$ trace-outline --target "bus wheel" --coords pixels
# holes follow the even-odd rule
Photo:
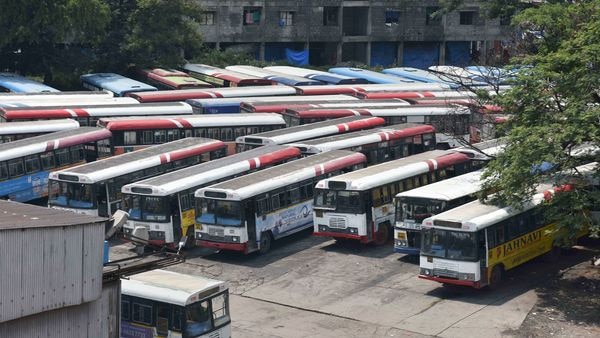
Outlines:
[[[260,249],[259,250],[260,254],[264,254],[268,252],[270,249],[272,241],[272,237],[271,233],[269,231],[261,233],[260,245]]]
[[[496,290],[500,285],[502,281],[504,273],[504,268],[500,265],[496,265],[492,270],[489,283],[489,288],[492,290]]]
[[[375,239],[374,241],[375,245],[379,246],[385,244],[388,240],[390,232],[389,230],[389,226],[386,224],[380,224],[377,231],[375,235]]]
[[[195,234],[194,230],[194,226],[190,226],[187,231],[186,234],[187,237],[184,246],[185,249],[188,250],[193,249],[195,245],[195,237],[194,239]]]

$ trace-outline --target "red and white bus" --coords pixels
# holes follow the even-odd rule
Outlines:
[[[373,242],[378,245],[382,245],[388,241],[393,231],[395,216],[394,196],[400,192],[411,189],[471,171],[470,158],[464,154],[447,151],[436,150],[415,155],[362,169],[355,172],[321,180],[316,185],[313,214],[314,226],[314,235],[319,236],[332,237],[336,239],[348,239],[357,240],[363,243]]]
[[[380,163],[435,149],[436,145],[435,128],[428,125],[420,125],[407,123],[378,128],[359,131],[288,144],[292,146],[298,147],[304,156],[340,149],[358,151],[366,155],[369,165]]]
[[[127,94],[141,103],[156,102],[164,102],[185,101],[191,99],[218,98],[275,96],[290,95],[297,95],[296,91],[293,87],[285,86],[256,86],[252,87],[240,87],[204,89],[175,90],[169,91],[139,92],[131,93]]]
[[[393,99],[389,100],[341,100],[309,101],[281,102],[242,102],[240,105],[240,112],[256,113],[257,112],[275,112],[284,114],[287,109],[297,109],[302,110],[326,108],[345,108],[349,109],[364,108],[386,108],[410,106],[410,103],[404,100],[398,99]],[[292,125],[300,125],[298,124],[289,124]],[[316,122],[318,121],[313,121],[308,123]]]
[[[208,83],[192,77],[187,74],[187,73],[176,70],[156,68],[151,70],[140,70],[139,73],[143,76],[145,81],[154,86],[160,89],[173,90],[179,90],[203,88],[210,88],[213,86]]]
[[[48,120],[69,118],[77,120],[83,126],[95,126],[97,121],[101,118],[137,116],[149,116],[158,115],[162,116],[171,115],[191,115],[193,111],[191,106],[183,102],[173,102],[171,103],[158,103],[127,105],[119,105],[83,107],[48,107],[26,108],[0,108],[0,120],[5,121],[23,121]]]
[[[71,107],[94,106],[119,105],[131,105],[140,104],[137,100],[127,97],[108,97],[102,96],[98,97],[89,95],[91,96],[88,98],[74,98],[66,97],[68,98],[44,96],[44,99],[24,99],[0,101],[0,107],[12,107],[16,108],[21,107],[25,108],[28,107]]]
[[[0,102],[18,102],[22,100],[29,101],[39,100],[66,99],[85,99],[93,97],[98,99],[103,98],[114,98],[114,93],[107,91],[96,91],[92,92],[86,91],[68,91],[66,92],[47,92],[25,93],[0,93]]]
[[[254,86],[269,86],[275,84],[270,80],[269,80],[229,70],[215,67],[203,64],[194,64],[188,63],[182,67],[186,71],[193,77],[204,81],[219,87],[231,87]]]
[[[348,132],[372,128],[385,125],[384,119],[375,117],[357,116],[351,116],[299,126],[281,129],[255,134],[238,137],[236,140],[237,148],[237,152],[241,152],[247,150],[266,145],[272,145],[296,142],[321,137],[340,134]]]
[[[56,119],[58,120],[44,121],[36,121],[10,122],[0,123],[0,143],[4,143],[40,135],[59,131],[75,129],[79,128],[80,124],[76,121],[71,119]]]
[[[344,94],[348,94],[352,95],[356,93],[363,92],[397,91],[406,91],[410,92],[425,91],[447,91],[453,89],[448,85],[444,84],[426,83],[405,83],[403,84],[357,84],[335,85],[300,86],[295,87],[299,95],[321,95]]]
[[[476,98],[476,94],[468,91],[441,91],[437,92],[429,91],[381,91],[377,92],[356,92],[354,95],[361,99],[394,99],[392,98],[401,99],[426,99],[430,100],[463,99]]]
[[[235,138],[242,136],[278,129],[285,127],[285,122],[280,114],[221,114],[217,115],[162,116],[140,117],[114,118],[99,119],[98,125],[113,132],[113,142],[116,154],[147,147],[156,144],[160,144],[187,137],[202,137],[220,140],[228,143],[228,154],[235,153]]]

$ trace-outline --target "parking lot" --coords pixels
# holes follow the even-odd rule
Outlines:
[[[338,243],[329,239],[310,236],[307,231],[274,243],[272,251],[262,256],[223,252],[218,253],[197,248],[186,253],[186,262],[169,268],[175,271],[229,281],[231,297],[232,330],[234,337],[371,337],[432,336],[450,337],[479,336],[493,337],[516,332],[537,300],[535,289],[544,279],[562,269],[587,259],[587,252],[576,249],[557,264],[545,263],[538,259],[509,272],[506,283],[496,291],[470,289],[461,287],[447,287],[417,278],[418,264],[417,260],[392,252],[391,243],[383,247],[365,246],[355,243]],[[114,243],[111,249],[111,260],[132,254],[130,244]]]

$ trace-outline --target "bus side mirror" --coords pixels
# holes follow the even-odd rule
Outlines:
[[[187,239],[188,236],[186,235],[187,236],[182,236],[178,244],[178,252],[176,253],[180,254],[179,253],[184,246],[185,246]]]

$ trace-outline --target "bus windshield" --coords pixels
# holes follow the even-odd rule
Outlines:
[[[170,220],[169,209],[169,201],[168,197],[143,196],[139,195],[125,195],[124,200],[125,209],[129,214],[129,219],[133,220],[142,221],[163,222],[167,222]]]
[[[400,198],[396,207],[397,213],[396,212],[397,221],[402,222],[406,220],[412,220],[421,224],[424,219],[445,211],[447,203],[443,201],[427,199],[418,199],[412,198],[408,199]]]
[[[227,293],[222,293],[210,299],[191,304],[185,307],[185,337],[196,337],[230,322],[228,295]]]
[[[49,196],[48,204],[56,206],[69,207],[81,209],[87,209],[94,208],[95,204],[93,190],[93,185],[87,184],[76,183],[56,181],[50,181]]]
[[[209,199],[200,199],[200,204],[197,211],[197,223],[206,224],[217,224],[225,226],[242,226],[242,215],[241,202],[233,201],[228,201]]]
[[[362,213],[363,205],[362,200],[360,196],[360,192],[352,191],[345,191],[325,190],[319,189],[316,191],[314,207],[334,210],[338,212],[351,213]]]
[[[470,261],[477,261],[477,256],[476,233],[445,230],[430,228],[422,229],[422,239],[421,254],[427,256],[431,256],[455,260]]]

